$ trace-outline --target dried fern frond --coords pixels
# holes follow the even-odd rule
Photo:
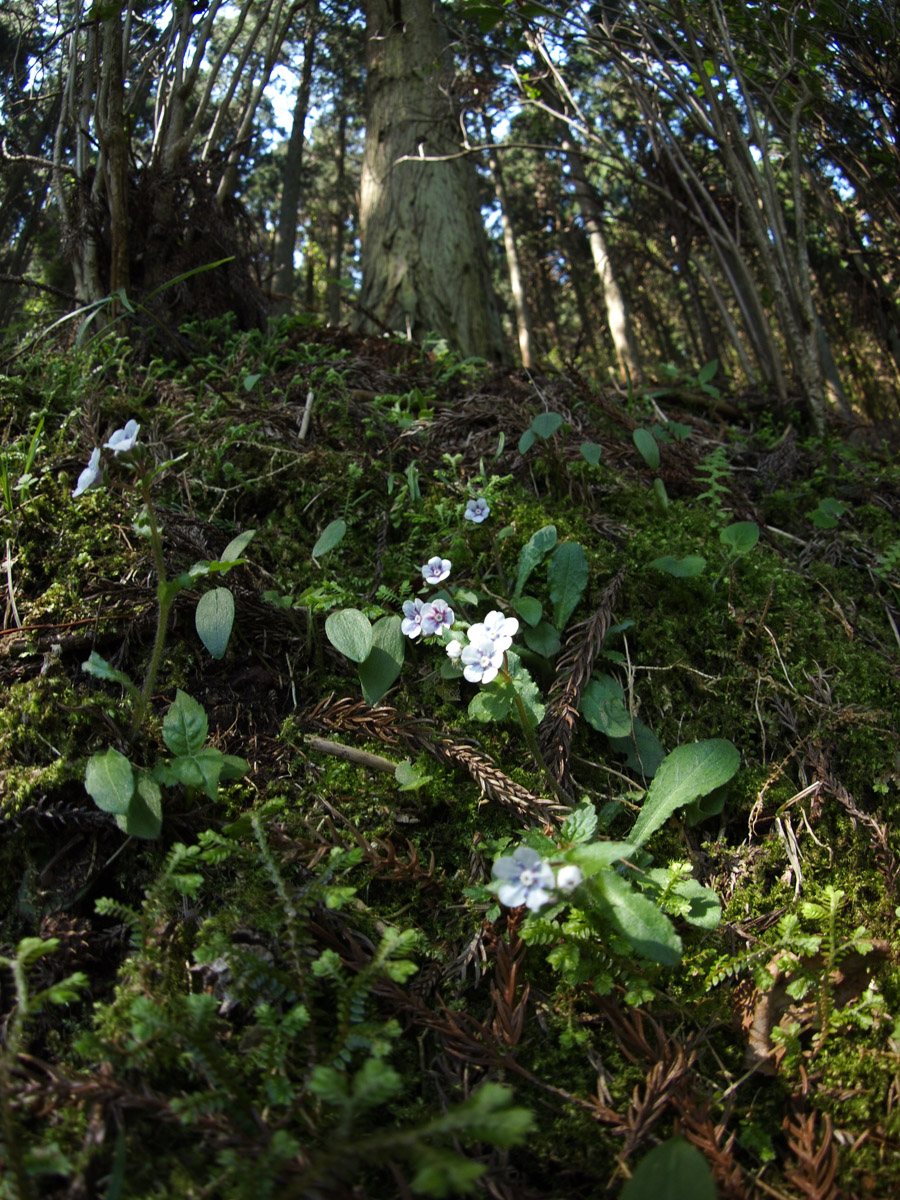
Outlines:
[[[564,791],[571,792],[571,780],[568,762],[571,744],[579,714],[579,705],[583,690],[590,678],[596,658],[612,622],[613,607],[626,574],[625,568],[621,568],[603,592],[595,613],[586,621],[575,626],[566,641],[566,651],[558,661],[556,677],[550,690],[546,711],[539,734],[542,751],[551,773]]]

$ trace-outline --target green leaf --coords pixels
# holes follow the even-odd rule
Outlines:
[[[689,578],[699,576],[704,572],[706,565],[705,557],[698,555],[689,555],[678,560],[672,556],[663,556],[652,561],[649,566],[664,572],[676,578]]]
[[[343,519],[339,518],[330,522],[321,533],[312,550],[312,557],[315,559],[335,548],[343,538],[347,529],[347,524]]]
[[[127,835],[153,840],[159,836],[162,824],[162,805],[160,788],[154,779],[146,771],[140,771],[137,777],[135,790],[125,814],[117,814],[116,819],[118,825]]]
[[[661,511],[666,512],[669,507],[669,499],[663,478],[656,477],[653,481],[653,490],[654,496]]]
[[[82,665],[82,670],[95,677],[120,684],[132,698],[137,699],[140,695],[139,690],[127,674],[114,668],[104,659],[93,650],[86,661]]]
[[[665,750],[650,728],[638,718],[634,718],[631,733],[623,737],[609,737],[610,746],[617,752],[625,755],[627,767],[640,774],[646,779],[652,779],[665,757]]]
[[[633,432],[633,443],[650,469],[655,470],[659,468],[660,460],[659,447],[654,437],[647,429],[637,428]]]
[[[594,834],[599,823],[594,805],[588,799],[583,799],[564,821],[560,831],[560,839],[565,842],[576,843],[583,843]]]
[[[208,729],[208,720],[202,705],[178,688],[176,697],[164,718],[162,732],[165,744],[173,754],[189,756],[201,750],[206,740]]]
[[[713,359],[702,367],[698,372],[697,379],[700,384],[708,384],[715,376],[718,370],[719,364],[718,359]]]
[[[561,645],[560,634],[547,620],[542,620],[533,628],[526,628],[523,632],[524,642],[533,652],[546,658],[551,658],[558,653]]]
[[[233,755],[222,755],[222,769],[219,777],[222,782],[241,778],[249,769],[249,764],[247,760],[241,757]]]
[[[491,722],[501,722],[506,719],[514,701],[514,694],[512,684],[508,682],[495,680],[489,685],[480,689],[469,703],[468,714],[471,719],[484,723]]]
[[[756,545],[759,539],[759,526],[754,522],[748,521],[734,523],[720,530],[720,541],[730,548],[732,555],[741,556],[750,552]]]
[[[400,675],[404,663],[406,640],[401,631],[401,617],[388,615],[379,619],[372,627],[372,647],[368,655],[359,665],[358,671],[364,699],[368,705],[373,706],[382,698]]]
[[[394,773],[399,791],[411,791],[416,790],[430,781],[432,777],[425,775],[421,768],[414,764],[408,758],[398,763]]]
[[[524,709],[530,727],[536,727],[543,719],[545,712],[545,707],[541,700],[539,689],[527,669],[522,666],[519,658],[510,651],[507,658],[512,679],[512,687],[518,695]]]
[[[523,455],[532,447],[536,440],[536,436],[530,428],[524,431],[519,440],[518,445],[518,454]]]
[[[588,565],[585,553],[581,545],[576,542],[565,542],[558,546],[550,560],[548,568],[548,579],[550,590],[550,598],[554,605],[554,626],[558,629],[563,629],[572,613],[584,594],[589,576]]]
[[[212,800],[216,799],[218,792],[218,785],[224,763],[224,755],[216,747],[206,747],[193,753],[176,756],[167,765],[167,775],[165,781],[172,778],[185,786],[199,788]]]
[[[519,556],[515,596],[519,596],[525,583],[535,568],[556,543],[557,539],[557,531],[555,526],[547,525],[536,531],[522,549]]]
[[[257,530],[246,530],[231,540],[222,553],[219,561],[222,563],[230,562],[235,563],[240,559],[243,552],[255,536]]]
[[[234,598],[229,588],[219,587],[202,594],[195,611],[195,626],[198,634],[205,647],[213,658],[221,659],[225,654],[233,626],[235,609]]]
[[[710,1168],[701,1152],[681,1138],[673,1138],[657,1146],[641,1159],[632,1177],[626,1184],[621,1194],[621,1200],[712,1200],[716,1200],[716,1192]]]
[[[512,600],[513,608],[522,619],[530,626],[537,626],[541,619],[543,610],[541,602],[532,596],[514,596]]]
[[[93,754],[87,764],[85,776],[85,787],[97,806],[103,811],[116,814],[125,814],[134,791],[134,776],[131,762],[112,746],[106,752]]]
[[[666,966],[677,966],[681,959],[682,943],[669,918],[651,901],[639,892],[623,877],[607,869],[595,875],[593,885],[600,893],[607,906],[610,920],[638,954]]]
[[[557,432],[563,424],[563,418],[559,413],[553,412],[546,412],[537,415],[533,420],[530,427],[534,434],[543,439],[547,439]]]
[[[582,442],[579,448],[583,458],[591,466],[597,466],[600,461],[602,454],[602,447],[594,442]]]
[[[632,733],[632,718],[624,704],[624,694],[622,686],[611,675],[594,675],[583,690],[579,710],[592,727],[610,737],[626,737]]]
[[[677,747],[664,760],[657,771],[645,798],[639,817],[630,834],[630,841],[641,846],[678,809],[728,782],[740,767],[740,756],[735,746],[725,739],[711,739]]]
[[[615,863],[630,856],[636,852],[636,847],[630,843],[606,841],[580,844],[567,851],[564,856],[564,860],[579,867],[586,878],[607,870]]]
[[[361,611],[351,608],[339,610],[330,614],[326,619],[325,628],[326,635],[334,647],[352,661],[361,663],[368,657],[373,645],[373,630],[368,618]]]
[[[247,374],[243,379],[243,384],[245,391],[250,392],[256,385],[261,377],[260,373]]]

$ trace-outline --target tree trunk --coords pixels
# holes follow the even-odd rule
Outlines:
[[[371,331],[387,328],[420,340],[436,334],[462,354],[500,361],[507,357],[488,264],[487,246],[471,162],[463,156],[439,162],[395,161],[403,156],[455,156],[460,150],[459,116],[451,98],[454,69],[446,49],[447,39],[430,0],[367,0],[366,134],[360,200],[363,282],[360,300],[361,328]]]
[[[273,290],[279,295],[272,310],[277,314],[288,310],[294,285],[294,255],[296,244],[298,216],[302,185],[305,127],[308,114],[318,21],[318,5],[313,3],[306,15],[307,24],[304,39],[304,55],[282,179],[282,191],[275,245]]]
[[[341,315],[341,278],[347,217],[345,198],[346,158],[346,133],[348,117],[346,108],[342,102],[340,106],[337,142],[338,157],[337,162],[337,176],[335,185],[336,199],[336,206],[333,212],[328,261],[328,276],[326,286],[326,312],[328,325],[335,326],[340,325]]]
[[[495,194],[499,207],[513,305],[515,314],[519,348],[523,368],[532,369],[534,365],[534,349],[532,325],[526,297],[516,240],[509,214],[509,202],[501,163],[495,149],[492,126],[486,107],[481,112],[485,132],[486,142],[489,147],[489,165],[493,177]]]
[[[623,295],[612,267],[603,230],[602,214],[594,192],[586,178],[583,158],[578,150],[568,138],[563,138],[562,147],[569,164],[579,210],[584,221],[594,263],[602,287],[608,322],[620,369],[633,386],[638,386],[643,376],[628,312]]]

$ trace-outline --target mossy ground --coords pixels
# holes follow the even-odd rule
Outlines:
[[[89,985],[81,1001],[46,1007],[28,1025],[30,1057],[10,1065],[10,1112],[31,1196],[405,1196],[411,1178],[426,1194],[451,1194],[466,1181],[444,1158],[447,1193],[420,1174],[437,1154],[479,1162],[494,1193],[563,1199],[620,1191],[622,1179],[653,1145],[677,1129],[708,1157],[721,1196],[895,1195],[900,1186],[897,924],[900,680],[897,680],[900,472],[886,455],[865,455],[832,435],[824,444],[751,425],[725,433],[697,414],[677,414],[690,437],[663,443],[658,473],[633,449],[631,430],[658,418],[590,391],[576,378],[543,381],[288,322],[269,338],[194,328],[197,353],[190,369],[134,364],[123,341],[77,353],[21,355],[8,369],[4,389],[6,470],[14,488],[38,419],[44,417],[32,479],[2,509],[7,617],[0,641],[0,953],[10,954],[21,937],[58,937],[59,948],[32,968],[34,988],[83,970]],[[741,751],[742,765],[719,811],[697,825],[674,820],[650,843],[656,861],[686,860],[722,900],[724,920],[716,931],[682,928],[685,958],[677,969],[627,959],[620,947],[585,946],[597,971],[576,984],[518,937],[519,916],[496,908],[483,889],[496,846],[520,840],[523,813],[492,799],[468,773],[426,749],[427,736],[469,747],[537,798],[544,787],[515,725],[487,725],[468,719],[469,687],[439,678],[433,646],[411,645],[380,724],[362,703],[352,664],[336,653],[323,633],[327,613],[348,606],[383,615],[416,593],[420,566],[433,553],[451,558],[455,580],[508,607],[520,552],[529,537],[553,523],[560,539],[583,545],[591,574],[573,623],[590,616],[604,588],[624,568],[602,666],[620,680],[633,716],[647,724],[665,748],[726,737]],[[257,529],[247,564],[232,576],[237,629],[224,661],[206,656],[192,627],[197,593],[182,593],[177,604],[151,716],[133,753],[149,764],[158,750],[161,717],[178,686],[204,704],[212,742],[251,770],[215,803],[171,789],[160,842],[127,841],[83,791],[88,755],[122,740],[128,723],[119,689],[80,669],[92,648],[139,680],[153,637],[154,575],[147,543],[133,529],[137,503],[117,484],[71,501],[75,480],[94,446],[132,416],[159,462],[183,455],[157,486],[168,566],[172,572],[217,555],[237,531]],[[823,1031],[819,1013],[800,995],[766,1023],[760,970],[778,971],[780,920],[801,916],[801,931],[823,934],[802,915],[829,885],[843,893],[836,924],[843,939],[861,926],[875,947],[818,983],[843,995]],[[604,816],[606,836],[625,837],[643,785],[605,738],[581,721],[570,749],[578,795],[589,796]],[[534,1115],[527,1143],[498,1147],[484,1130],[466,1129],[456,1147],[438,1130],[417,1134],[484,1082],[503,1082]],[[403,792],[390,773],[364,767],[310,746],[307,735],[322,734],[393,762],[409,758],[428,780]],[[515,449],[535,413],[545,405],[561,413],[564,429],[523,456]],[[751,553],[730,561],[719,530],[731,520],[755,520],[762,537]],[[722,446],[729,466],[717,506],[702,499],[700,461]],[[704,555],[707,571],[678,579],[649,564],[663,556]],[[798,1026],[778,1053],[752,1067],[747,1056],[779,1023]],[[472,527],[460,518],[467,496],[482,491],[491,500],[490,522]],[[344,1102],[315,1068],[335,1062],[360,1094]],[[377,973],[369,966],[389,929],[410,936]],[[835,528],[819,528],[809,514],[833,497],[847,506]],[[315,558],[322,529],[342,517],[348,532],[334,549]],[[538,567],[527,588],[551,609],[546,567]],[[554,679],[554,662],[529,663],[545,695]],[[309,391],[315,396],[310,434],[297,438]],[[603,446],[598,466],[587,466],[578,444]],[[19,1184],[7,1173],[0,1196],[16,1196]]]

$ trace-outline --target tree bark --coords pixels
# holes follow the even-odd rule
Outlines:
[[[457,155],[461,144],[457,108],[452,99],[453,69],[447,49],[447,38],[431,0],[367,0],[366,134],[360,198],[363,282],[360,300],[360,327],[368,331],[390,328],[418,341],[434,334],[465,355],[501,361],[507,356],[488,264],[487,245],[471,163],[466,157],[451,157],[444,161],[396,161],[405,155],[428,157]]]
[[[346,136],[348,116],[346,105],[340,103],[337,143],[337,176],[335,185],[336,201],[332,216],[328,261],[328,276],[326,286],[326,311],[328,326],[338,326],[341,319],[341,273],[343,269],[344,246],[347,217],[345,197],[346,163]]]

